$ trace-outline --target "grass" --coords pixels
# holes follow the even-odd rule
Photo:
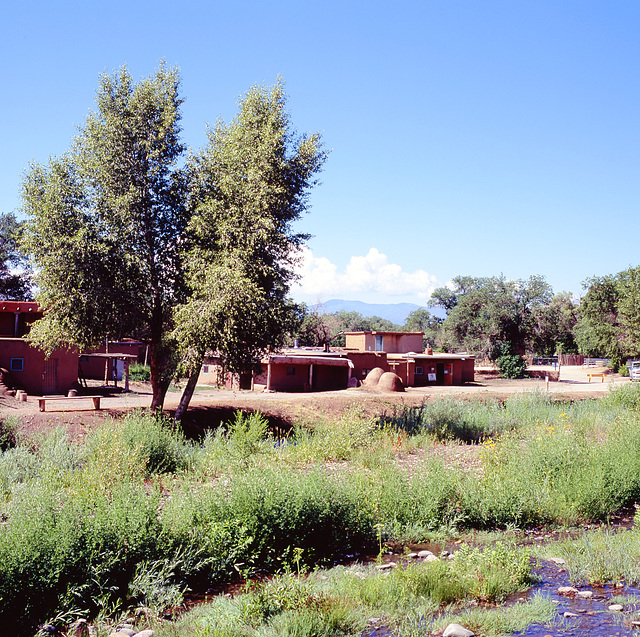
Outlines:
[[[176,624],[159,632],[160,637],[186,634],[197,634],[203,637],[217,637],[222,635],[360,635],[371,623],[371,617],[404,634],[430,634],[415,631],[417,626],[433,626],[444,608],[463,610],[472,602],[495,600],[529,585],[531,577],[528,556],[515,547],[499,544],[486,550],[463,549],[454,560],[414,563],[397,567],[383,574],[371,566],[340,567],[300,575],[289,573],[271,579],[264,583],[251,585],[246,592],[233,598],[218,597],[211,605],[202,607],[189,614]],[[547,622],[550,617],[550,607],[537,601],[521,607],[518,617],[522,618],[524,609],[529,606],[529,620],[534,614],[537,621]],[[523,624],[514,621],[515,613],[510,621],[503,621],[502,626],[518,626]],[[490,620],[477,618],[476,623],[483,627]],[[487,580],[496,585],[487,588]]]
[[[299,422],[285,439],[276,439],[261,414],[241,415],[197,443],[188,441],[167,422],[138,412],[92,430],[83,443],[72,443],[59,431],[39,440],[15,440],[0,453],[0,598],[0,623],[16,634],[31,635],[38,625],[55,617],[65,627],[73,617],[108,618],[142,603],[156,613],[180,602],[186,590],[199,590],[258,572],[283,573],[274,582],[301,602],[290,609],[270,584],[247,592],[243,602],[214,601],[216,621],[201,609],[193,617],[203,635],[268,634],[356,634],[375,615],[404,635],[419,635],[438,628],[441,615],[461,616],[485,635],[502,630],[498,616],[473,611],[467,604],[473,599],[493,604],[529,582],[529,556],[505,544],[460,548],[455,560],[426,567],[406,566],[384,576],[373,570],[332,569],[294,578],[290,573],[332,565],[348,556],[380,552],[380,542],[419,542],[479,530],[512,529],[532,524],[571,525],[590,520],[605,520],[613,511],[640,501],[640,434],[636,386],[615,391],[602,400],[558,404],[542,393],[517,396],[504,402],[445,399],[371,419],[353,408],[336,421]],[[634,534],[621,538],[591,535],[563,548],[573,577],[593,581],[616,580],[637,581],[634,562],[640,563],[640,542]],[[542,599],[512,611],[509,627],[546,608]],[[450,462],[463,449],[472,464]]]

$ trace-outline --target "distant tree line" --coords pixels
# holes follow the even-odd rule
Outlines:
[[[327,343],[337,346],[344,345],[343,333],[350,331],[421,331],[425,333],[424,344],[444,352],[466,351],[482,359],[496,360],[505,356],[573,354],[610,358],[615,368],[629,357],[640,356],[640,266],[612,275],[588,278],[583,284],[585,294],[580,300],[565,292],[555,294],[543,276],[532,276],[525,280],[510,280],[503,276],[487,277],[456,276],[448,286],[435,289],[428,303],[429,307],[444,310],[445,318],[439,318],[427,309],[421,308],[411,313],[402,326],[378,317],[365,317],[356,312],[322,313],[321,307],[303,308],[299,329],[295,335],[301,345],[321,346]]]

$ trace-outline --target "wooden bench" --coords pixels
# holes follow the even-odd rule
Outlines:
[[[601,382],[604,383],[605,378],[605,374],[603,373],[588,373],[587,375],[589,379],[589,383],[591,382],[592,378],[601,378]]]
[[[71,401],[78,400],[91,399],[93,408],[95,410],[100,410],[100,404],[101,396],[46,396],[38,399],[40,413],[45,411],[45,405],[47,401]]]

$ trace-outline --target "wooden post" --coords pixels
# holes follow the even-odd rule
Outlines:
[[[267,381],[266,390],[269,391],[271,390],[271,356],[270,358],[269,356],[267,366],[268,364],[267,373]]]
[[[124,361],[125,383],[124,387],[124,391],[127,392],[129,391],[129,370],[130,362],[129,358],[125,358]]]
[[[309,391],[312,391],[313,383],[313,365],[314,364],[310,363],[309,368]]]

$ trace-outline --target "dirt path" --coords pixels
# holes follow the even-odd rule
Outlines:
[[[475,397],[503,399],[521,392],[547,391],[547,383],[542,379],[507,380],[498,378],[494,371],[480,368],[476,371],[476,382],[454,387],[434,386],[422,388],[409,388],[401,394],[384,394],[366,390],[362,388],[336,391],[311,393],[265,393],[200,387],[195,393],[185,423],[194,435],[204,428],[229,420],[237,409],[257,411],[267,414],[274,424],[285,425],[294,421],[315,420],[319,414],[338,416],[353,405],[360,405],[364,412],[376,415],[392,410],[397,405],[414,405],[435,397],[453,395],[471,399]],[[58,426],[66,426],[72,435],[82,436],[90,427],[106,418],[120,416],[134,409],[143,409],[149,406],[152,394],[147,384],[132,384],[133,391],[126,393],[113,393],[102,398],[101,411],[91,411],[89,401],[57,401],[49,404],[45,412],[39,412],[37,397],[29,397],[26,403],[10,397],[0,397],[0,417],[14,417],[19,423],[19,428],[28,434]],[[562,367],[559,382],[549,382],[548,391],[555,396],[571,399],[591,398],[604,395],[613,388],[629,381],[616,375],[607,375],[604,383],[597,379],[589,384],[587,373],[601,371],[579,367]],[[164,409],[169,415],[174,412],[180,398],[180,391],[169,391]],[[543,371],[550,368],[535,368]]]

